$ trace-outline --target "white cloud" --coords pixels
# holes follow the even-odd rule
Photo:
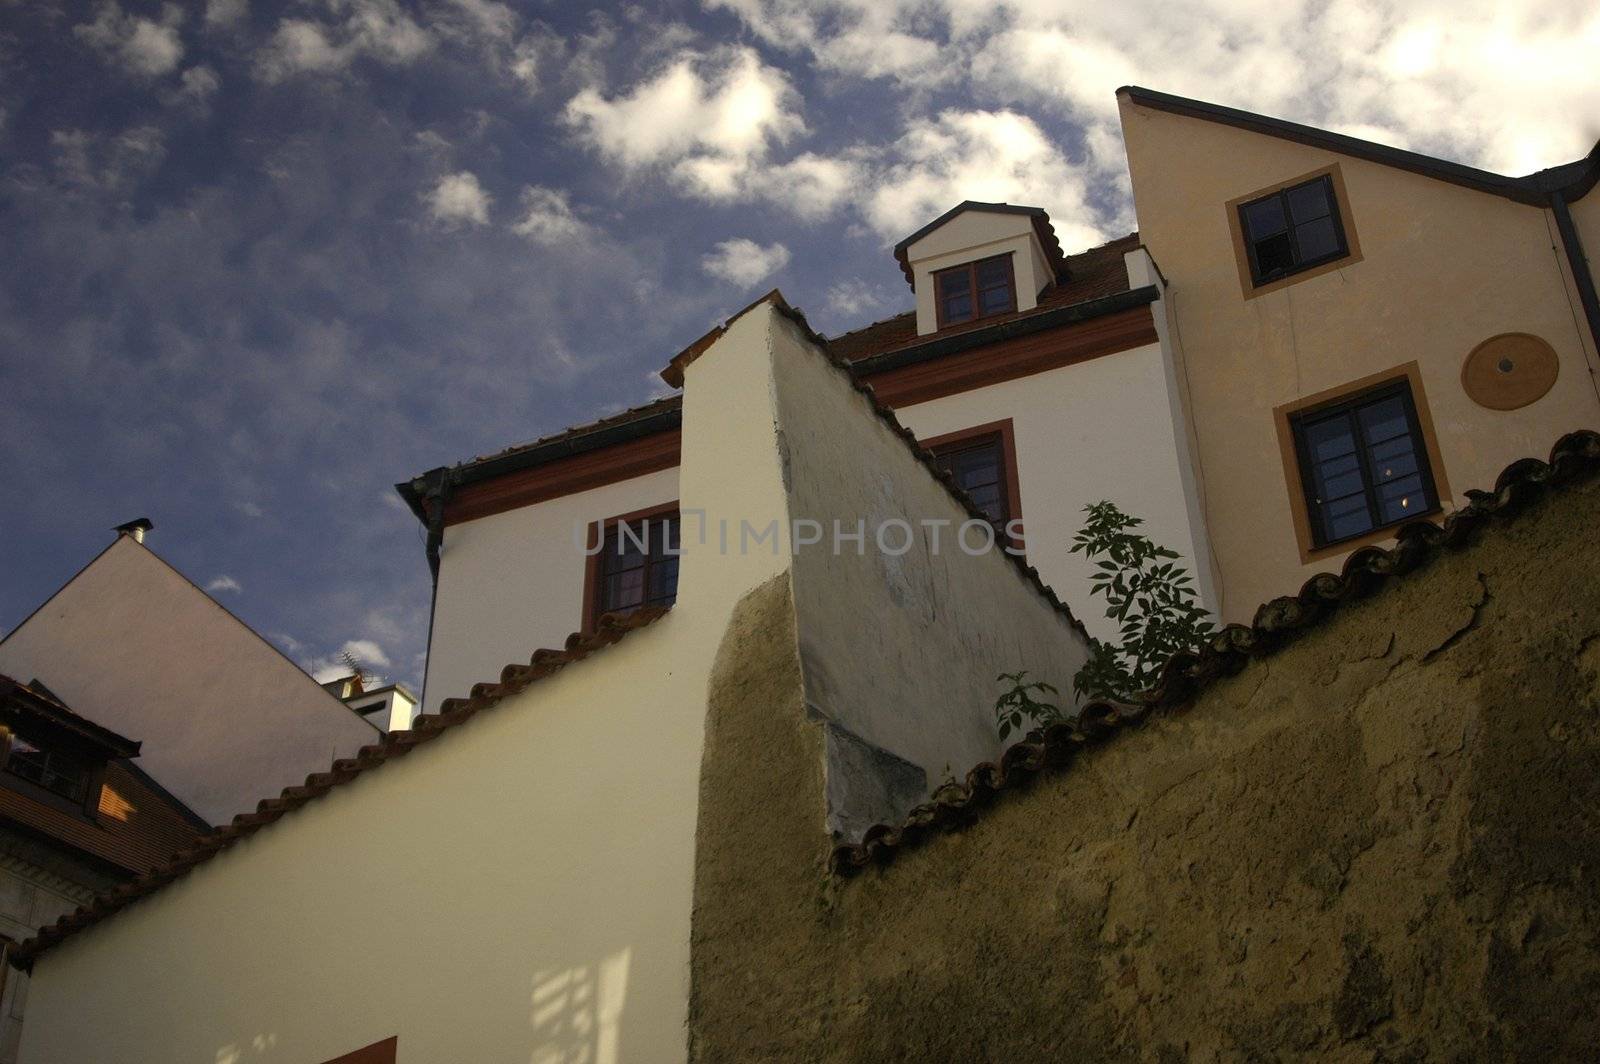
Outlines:
[[[205,24],[210,27],[235,25],[248,14],[248,0],[207,0],[204,17]]]
[[[448,6],[470,32],[487,40],[510,42],[514,36],[517,28],[517,15],[507,6],[494,0],[448,0]]]
[[[607,157],[629,168],[665,166],[691,190],[714,199],[731,195],[774,147],[805,130],[797,95],[781,70],[764,65],[752,48],[731,48],[708,54],[684,51],[663,69],[622,95],[608,98],[592,87],[579,92],[568,103],[565,115],[583,139]]]
[[[203,109],[220,88],[221,79],[214,69],[204,64],[186,69],[180,77],[180,87],[176,98],[181,101]]]
[[[889,154],[891,161],[874,177],[872,188],[861,207],[868,224],[885,239],[898,239],[965,199],[1045,206],[1063,246],[1071,250],[1100,242],[1105,236],[1086,200],[1088,181],[1084,168],[1072,164],[1033,120],[1019,113],[946,110],[935,118],[912,121]]]
[[[706,7],[733,10],[765,43],[781,49],[809,51],[819,67],[832,72],[870,78],[890,77],[923,85],[939,84],[958,72],[940,53],[939,42],[917,29],[922,16],[932,5],[882,0],[705,0]]]
[[[244,500],[233,503],[234,508],[248,518],[257,519],[265,516],[265,509],[253,501]]]
[[[718,243],[713,252],[702,258],[702,268],[706,273],[741,287],[751,287],[784,268],[792,257],[787,247],[780,243],[763,246],[745,238],[736,238]]]
[[[521,193],[521,213],[518,221],[512,225],[512,231],[535,242],[554,244],[582,239],[591,234],[591,228],[574,214],[566,191],[537,186],[526,186]]]
[[[1072,0],[841,0],[702,0],[706,6],[731,10],[768,45],[808,55],[819,71],[888,79],[916,102],[931,87],[961,85],[972,106],[995,110],[1025,108],[1039,117],[1051,112],[1086,127],[1087,159],[1099,180],[1121,181],[1124,167],[1114,91],[1128,82],[1320,126],[1381,132],[1403,146],[1508,173],[1520,173],[1578,158],[1600,133],[1600,8],[1588,0],[1553,0],[1533,6],[1478,0],[1210,0],[1180,5],[1134,0],[1116,4],[1090,4]]]
[[[83,190],[122,191],[156,170],[165,158],[165,141],[162,132],[152,125],[131,128],[114,137],[77,130],[59,130],[51,132],[51,145],[55,155],[54,162],[58,174],[67,185]]]
[[[429,211],[434,220],[447,226],[466,224],[481,225],[488,223],[488,208],[491,198],[482,188],[476,176],[468,170],[442,176],[427,198]]]
[[[330,73],[343,70],[358,58],[366,57],[390,65],[405,65],[427,53],[434,45],[434,37],[407,14],[395,0],[324,0],[324,5],[337,20],[330,22],[301,18],[282,18],[271,39],[257,58],[257,71],[265,81],[278,81],[302,73]]]
[[[213,579],[205,585],[205,591],[209,593],[231,592],[241,593],[243,589],[239,581],[232,576],[224,574]]]
[[[893,299],[882,286],[870,283],[858,278],[840,280],[829,286],[825,294],[825,305],[828,311],[842,318],[859,318],[869,313],[875,314],[892,305]]]
[[[178,28],[183,19],[183,10],[174,3],[163,5],[160,21],[125,14],[114,0],[104,0],[97,6],[94,21],[75,26],[73,32],[77,37],[134,76],[149,78],[168,74],[179,65],[184,51]]]

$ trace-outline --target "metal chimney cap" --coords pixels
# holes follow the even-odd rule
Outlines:
[[[153,524],[147,517],[141,517],[134,520],[115,527],[114,531],[120,536],[130,536],[137,542],[142,543],[147,532],[153,529]]]

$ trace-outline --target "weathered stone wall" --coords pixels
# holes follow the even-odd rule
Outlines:
[[[1111,738],[1020,793],[1004,792],[970,827],[906,850],[892,864],[843,880],[828,877],[817,735],[787,678],[766,688],[752,673],[714,686],[702,783],[691,994],[691,1057],[696,1060],[1544,1060],[1590,1059],[1600,1033],[1600,583],[1591,542],[1600,521],[1600,488],[1591,482],[1546,498],[1517,519],[1488,526],[1466,550],[1446,553],[1202,694],[1192,706]]]

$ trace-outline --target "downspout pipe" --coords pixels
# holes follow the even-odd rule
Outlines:
[[[441,552],[445,522],[445,512],[453,480],[448,469],[439,468],[412,483],[417,490],[427,518],[425,552],[432,580],[426,649],[430,666],[432,644],[437,608]],[[425,666],[423,689],[420,696],[420,705],[425,706],[428,684],[427,667]]]
[[[1597,293],[1593,275],[1563,191],[1558,190],[1550,192],[1550,205],[1584,313],[1595,350],[1600,356],[1600,297]]]

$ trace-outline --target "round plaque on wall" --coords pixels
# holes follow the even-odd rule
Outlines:
[[[1559,373],[1559,359],[1551,344],[1539,337],[1524,333],[1504,333],[1482,341],[1468,356],[1462,368],[1462,387],[1474,402],[1489,409],[1512,410],[1531,404],[1543,396],[1553,387]]]

